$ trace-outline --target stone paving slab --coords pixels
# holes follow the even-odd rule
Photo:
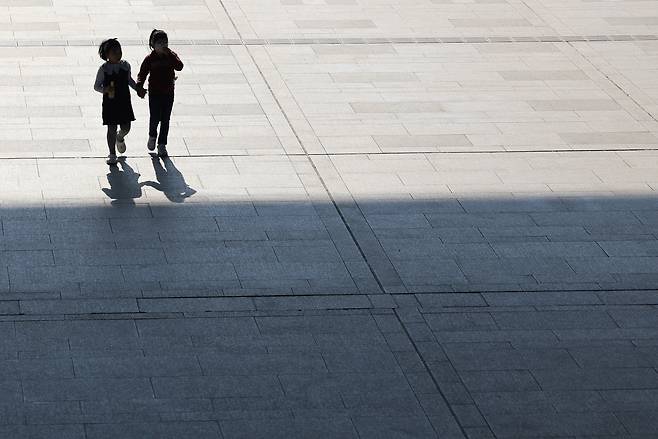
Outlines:
[[[3,141],[2,157],[87,157],[103,155],[107,148],[103,136],[97,136],[103,129],[99,111],[100,95],[92,89],[93,78],[100,62],[92,46],[40,49],[19,47],[3,49],[3,57],[8,67],[2,81],[3,95],[7,97],[1,107],[0,123],[7,126],[0,137]],[[263,81],[242,47],[200,46],[173,46],[186,64],[178,83],[178,96],[174,113],[169,148],[172,154],[181,155],[281,154],[300,152],[299,145],[280,113],[272,113],[273,98],[264,88]],[[148,103],[133,95],[133,104],[137,120],[132,124],[132,135],[147,131]],[[130,62],[135,78],[143,58],[147,53],[147,46],[126,46],[123,57]],[[134,147],[138,146],[144,156],[143,140],[135,140]],[[51,86],[54,80],[57,85],[56,91]],[[222,75],[210,73],[219,71]]]
[[[291,294],[295,291],[320,294],[334,286],[357,293],[359,289],[346,265],[357,248],[354,242],[333,243],[341,231],[324,223],[339,215],[323,208],[328,202],[309,195],[299,177],[312,177],[293,160],[286,158],[198,158],[172,160],[128,159],[108,174],[102,167],[90,172],[85,161],[49,160],[15,160],[6,162],[10,169],[22,169],[26,178],[7,183],[5,188],[22,192],[24,199],[34,200],[29,207],[11,200],[3,200],[2,223],[7,239],[0,261],[9,273],[10,281],[3,289],[8,292],[46,289],[62,291],[72,285],[90,282],[112,282],[118,290],[142,282],[210,282],[214,291],[243,289],[275,287],[279,292]],[[68,188],[76,195],[65,202],[67,194],[52,190],[61,182],[57,169],[77,170],[87,175],[76,184],[89,184],[87,197],[81,198],[76,188]],[[269,179],[258,173],[266,167],[270,170]],[[35,181],[33,173],[38,173],[43,177]],[[99,243],[105,244],[105,248],[93,248]],[[286,207],[276,207],[281,201]]]
[[[654,2],[445,2],[292,1],[266,2],[195,0],[179,4],[171,0],[121,1],[110,9],[95,2],[48,0],[0,0],[0,293],[0,436],[13,438],[232,437],[647,438],[656,436],[658,258],[657,139],[655,82],[657,35]],[[134,70],[147,52],[146,38],[153,27],[165,28],[186,65],[178,77],[169,160],[152,160],[144,148],[147,106],[134,97],[137,119],[128,138],[128,156],[117,168],[107,169],[98,95],[92,89],[98,40],[117,35]]]
[[[337,155],[317,163],[321,174],[328,168],[338,176],[329,188],[344,192],[358,206],[368,231],[377,241],[410,291],[429,291],[435,289],[452,291],[469,290],[468,284],[498,283],[514,290],[550,288],[551,283],[585,284],[615,284],[621,289],[642,284],[651,289],[654,282],[643,275],[655,272],[651,246],[656,234],[653,225],[654,199],[650,181],[654,178],[651,172],[637,175],[638,190],[616,192],[607,182],[610,172],[635,172],[618,154],[606,152],[590,152],[585,160],[580,161],[570,153],[517,153],[469,155],[465,154],[385,155]],[[474,159],[484,167],[494,166],[475,179],[490,178],[489,182],[470,185],[461,174],[451,170],[464,164],[470,168],[467,175],[482,173],[470,160]],[[529,188],[507,187],[508,178],[516,180],[521,176]],[[382,184],[392,201],[384,203],[381,198]],[[581,185],[587,185],[586,199],[581,196]],[[560,186],[553,188],[551,181],[561,181]],[[359,220],[350,217],[347,223],[356,224]],[[489,196],[477,195],[475,191],[486,191]],[[544,166],[549,163],[555,167],[548,171]]]
[[[653,68],[658,50],[655,44],[637,43],[632,42],[614,46],[609,44],[593,45],[578,43],[576,46],[580,52],[584,54],[613,81],[618,84],[655,119],[658,109],[655,76],[650,73]]]
[[[434,410],[429,420],[408,381],[420,374],[407,363],[416,355],[411,344],[399,344],[395,336],[407,339],[399,325],[396,330],[378,328],[380,317],[396,318],[390,310],[368,311],[317,311],[312,314],[291,313],[286,317],[253,314],[230,317],[186,318],[179,315],[146,320],[114,319],[27,321],[12,323],[13,334],[3,340],[16,343],[13,356],[38,355],[39,360],[0,361],[7,389],[11,382],[21,383],[20,399],[14,402],[17,418],[28,419],[26,429],[45,424],[84,424],[105,435],[120,430],[131,436],[144,428],[153,431],[178,420],[180,434],[194,436],[196,422],[203,422],[211,432],[222,431],[226,437],[240,437],[235,424],[249,421],[252,433],[247,437],[266,436],[278,425],[295,436],[310,434],[305,427],[295,428],[298,423],[315,427],[342,424],[341,428],[356,437],[357,431],[376,431],[380,434],[399,425],[422,425],[424,436],[437,437],[431,423],[436,416],[449,420],[448,406]],[[95,337],[102,333],[106,345],[80,344],[79,337],[83,328],[86,333]],[[431,381],[422,394],[439,396],[438,391]],[[20,368],[21,374],[14,378],[8,371],[9,365]],[[383,424],[374,420],[385,413],[388,420]],[[5,419],[6,426],[26,424]],[[67,409],[67,401],[77,402]],[[59,347],[56,340],[66,341]]]
[[[263,73],[276,94],[292,92],[295,100],[284,99],[280,101],[286,113],[298,115],[291,119],[308,152],[340,153],[384,153],[567,150],[655,149],[657,140],[655,123],[641,104],[622,93],[594,68],[584,55],[565,43],[500,43],[494,44],[423,45],[353,45],[277,46],[256,47],[252,49],[258,63],[270,66]]]
[[[273,2],[264,3],[241,0],[222,1],[242,38],[288,39],[293,38],[320,38],[417,37],[430,37],[519,36],[551,35],[557,33],[542,17],[529,7],[521,7],[513,2],[501,1],[494,4],[487,2],[456,2],[430,1],[414,2],[404,1],[383,3],[364,0],[345,2],[325,2],[318,4],[303,1]],[[546,14],[549,18],[555,20],[551,14]]]
[[[589,63],[598,59],[562,43],[501,43],[497,44],[426,45],[420,44],[275,46],[246,50],[241,46],[175,46],[188,65],[181,75],[170,148],[176,155],[259,154],[303,153],[295,133],[300,137],[307,152],[345,153],[602,149],[654,149],[658,141],[655,122],[649,117],[654,103],[622,93]],[[82,84],[96,69],[95,53],[84,46],[49,49],[24,47],[4,48],[7,62],[4,93],[13,98],[1,106],[6,114],[0,121],[9,126],[2,133],[5,157],[96,156],[103,153],[104,144],[96,133],[99,122],[97,93]],[[146,107],[135,97],[136,116],[133,133],[145,131]],[[136,69],[146,50],[137,46],[126,47],[125,56]],[[58,83],[56,107],[44,93],[53,76]],[[615,44],[642,45],[650,56],[654,41]],[[262,66],[271,64],[260,76],[249,54]],[[280,113],[280,105],[293,120],[292,129]],[[278,97],[289,89],[293,92],[294,102]],[[360,69],[345,69],[344,64],[358,62]],[[548,59],[553,63],[548,71],[540,64]],[[223,75],[209,75],[208,71],[221,71]],[[650,84],[642,84],[641,89],[650,91]],[[52,63],[65,64],[53,70]],[[461,62],[446,64],[445,59]],[[274,97],[264,88],[272,88]]]
[[[419,314],[400,307],[397,312],[413,330],[409,332],[412,339],[424,344],[424,353],[433,345],[436,351],[423,357],[436,359],[428,363],[437,380],[452,384],[444,386],[448,400],[461,406],[471,404],[495,437],[564,436],[594,433],[623,436],[627,426],[643,415],[617,416],[613,413],[648,409],[652,404],[646,399],[634,407],[608,404],[599,398],[617,388],[652,387],[656,376],[650,362],[653,349],[643,350],[633,339],[644,331],[604,337],[607,332],[617,330],[616,317],[617,309],[595,304],[591,297],[585,301],[593,304],[579,307],[578,311],[565,311],[564,305],[557,309],[534,302],[535,306],[527,309],[520,300],[510,307],[498,308],[495,301],[498,294],[513,295],[520,299],[522,293],[490,293],[485,297],[491,308],[478,304],[460,308],[452,306],[437,307],[435,295],[415,295],[422,307]],[[628,317],[638,315],[645,310],[641,307],[621,306]],[[633,390],[617,390],[618,394],[627,393]],[[538,297],[545,297],[545,293],[531,293]],[[651,332],[651,322],[643,327]],[[408,306],[414,302],[403,300]],[[593,362],[586,364],[588,357]]]
[[[3,24],[0,40],[74,40],[82,44],[89,41],[106,38],[108,33],[120,33],[127,39],[147,39],[153,27],[169,29],[171,37],[180,38],[220,38],[237,36],[228,18],[218,2],[210,0],[190,0],[182,4],[165,0],[151,0],[144,2],[119,1],[109,9],[101,2],[45,0],[29,0],[25,1],[4,0],[0,1],[0,20]]]

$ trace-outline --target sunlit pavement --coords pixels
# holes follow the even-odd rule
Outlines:
[[[655,438],[658,434],[658,33],[658,1],[366,0],[183,0],[105,1],[61,0],[0,0],[0,438],[174,438]],[[148,105],[133,94],[135,117],[125,157],[117,167],[105,166],[107,151],[99,95],[91,88],[100,62],[96,47],[103,38],[118,37],[136,76],[152,28],[164,28],[186,67],[178,76],[168,159],[151,158],[146,150]]]

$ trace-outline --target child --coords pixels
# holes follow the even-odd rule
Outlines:
[[[99,67],[93,89],[103,94],[102,112],[103,124],[107,126],[107,140],[109,151],[107,164],[114,166],[117,162],[116,150],[122,154],[126,151],[125,137],[130,130],[131,122],[135,120],[130,95],[129,86],[137,90],[136,84],[131,75],[131,68],[128,62],[122,59],[122,50],[118,39],[113,38],[103,41],[100,45],[98,51],[100,58],[107,61]],[[139,96],[143,98],[145,94],[138,91]],[[117,126],[120,126],[120,130],[117,134]]]
[[[155,148],[157,139],[158,157],[167,157],[166,149],[170,118],[174,101],[174,82],[176,78],[174,71],[179,71],[183,69],[183,64],[176,53],[168,48],[168,37],[165,31],[154,29],[149,37],[149,45],[152,51],[143,61],[137,79],[137,85],[142,91],[146,76],[150,74],[148,87],[150,116],[148,148],[152,152]],[[160,124],[160,133],[158,138],[158,124]]]

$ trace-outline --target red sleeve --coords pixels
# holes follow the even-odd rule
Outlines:
[[[143,88],[143,84],[145,83],[147,75],[149,74],[150,70],[150,56],[147,56],[143,61],[141,65],[140,70],[137,76],[137,87],[139,87]]]
[[[184,65],[183,63],[175,52],[171,51],[172,58],[174,70],[179,71],[183,70]]]

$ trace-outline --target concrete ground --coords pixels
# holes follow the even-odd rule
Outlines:
[[[654,0],[178,0],[0,0],[0,437],[14,439],[205,438],[658,438],[658,69],[658,2]],[[148,104],[132,95],[137,119],[127,140],[127,159],[109,169],[98,94],[91,89],[98,64],[97,43],[116,35],[135,73],[148,50],[146,40],[153,26],[166,29],[186,68],[179,75],[167,161],[150,158],[146,151]]]

